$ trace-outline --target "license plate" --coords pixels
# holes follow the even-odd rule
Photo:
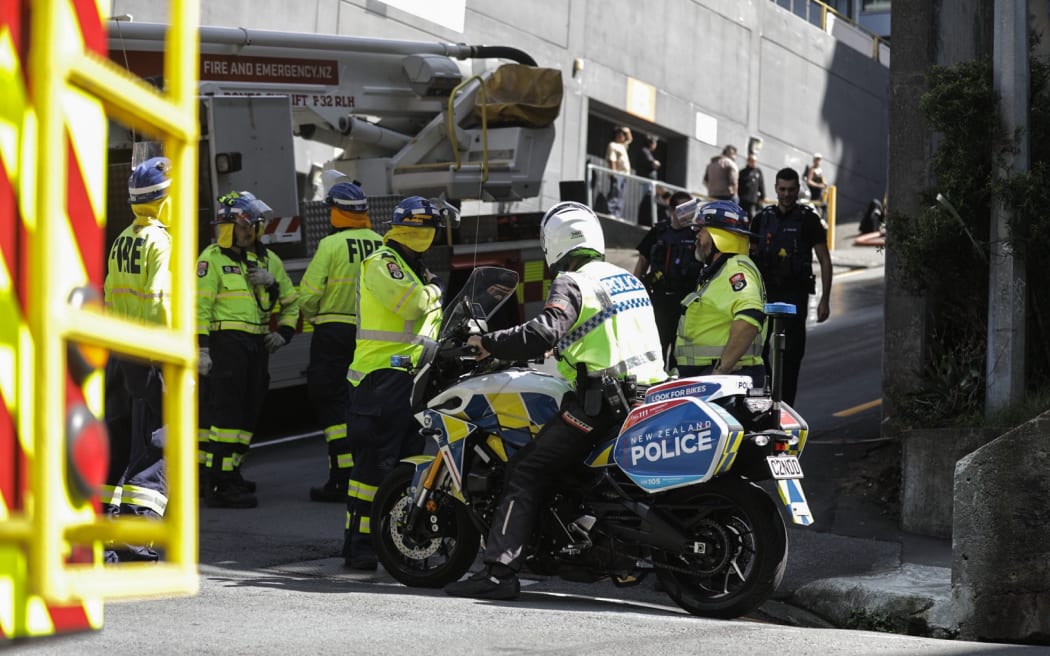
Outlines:
[[[803,478],[803,472],[797,456],[767,456],[767,462],[771,473],[774,479],[782,480],[785,479],[799,479]]]

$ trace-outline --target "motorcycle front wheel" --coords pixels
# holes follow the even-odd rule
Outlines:
[[[772,499],[757,485],[735,477],[723,477],[697,487],[677,491],[671,494],[666,503],[656,504],[660,511],[672,517],[686,536],[686,543],[679,552],[657,551],[653,554],[658,576],[669,596],[681,607],[693,615],[726,619],[739,617],[757,608],[771,596],[781,581],[788,556],[787,534],[781,514]]]
[[[401,464],[387,476],[377,490],[373,505],[372,526],[373,544],[379,561],[387,572],[404,585],[415,587],[437,588],[459,579],[469,568],[476,558],[480,542],[480,533],[472,523],[465,507],[453,497],[436,491],[433,497],[434,507],[420,518],[420,523],[427,525],[410,534],[406,524],[412,504],[411,487],[415,468],[408,464]]]

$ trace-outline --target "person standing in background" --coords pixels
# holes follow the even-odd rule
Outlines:
[[[269,384],[268,356],[291,341],[299,315],[298,297],[279,257],[258,241],[271,214],[271,208],[248,191],[228,193],[220,197],[215,223],[218,227],[217,241],[204,248],[197,261],[197,326],[199,353],[198,374],[208,377],[205,403],[211,422],[205,465],[204,503],[210,507],[231,508],[253,508],[257,506],[254,482],[244,479],[241,472]],[[277,331],[270,331],[270,316],[279,309]]]
[[[320,502],[347,502],[347,482],[353,465],[347,430],[347,418],[350,408],[351,386],[345,377],[354,355],[357,329],[356,300],[359,269],[363,260],[382,246],[382,237],[371,229],[366,196],[357,183],[334,171],[326,171],[328,189],[325,200],[330,209],[330,221],[333,232],[322,239],[300,282],[300,308],[303,319],[313,325],[307,374],[307,389],[323,431],[328,451],[328,477],[324,485],[310,488],[310,500]]]
[[[757,165],[757,156],[752,152],[747,158],[746,166],[739,172],[739,186],[740,206],[747,214],[750,221],[762,207],[765,198],[764,191],[764,180],[762,171]]]
[[[812,202],[817,203],[822,203],[826,200],[824,194],[827,186],[821,166],[822,162],[822,155],[819,153],[814,153],[811,164],[806,168],[805,177],[805,184],[807,185]]]
[[[358,328],[356,348],[347,378],[354,387],[348,424],[349,438],[354,465],[348,485],[348,499],[342,553],[345,568],[371,571],[379,564],[372,544],[371,521],[373,501],[379,485],[401,458],[421,453],[424,441],[411,409],[412,374],[408,366],[394,364],[391,356],[406,356],[414,366],[418,364],[425,344],[437,338],[443,315],[442,302],[444,283],[426,267],[424,256],[432,245],[438,228],[444,227],[447,214],[420,196],[410,196],[399,203],[393,212],[390,230],[383,236],[383,245],[363,262],[360,268],[357,295]]]
[[[738,168],[735,162],[737,151],[736,147],[732,145],[726,145],[721,154],[716,156],[711,159],[705,171],[703,181],[707,188],[708,196],[713,199],[730,200],[736,202],[738,190]]]
[[[702,265],[694,256],[695,234],[690,221],[684,221],[676,215],[675,208],[693,198],[688,192],[678,191],[671,195],[666,218],[655,225],[646,235],[637,247],[639,254],[633,274],[644,282],[651,298],[661,344],[661,350],[668,372],[674,368],[673,355],[670,351],[675,339],[675,334],[682,311],[681,302],[686,295],[695,290]]]
[[[104,512],[113,517],[124,515],[159,519],[164,515],[168,499],[163,452],[162,408],[163,382],[160,368],[148,362],[113,357],[107,365],[107,427],[113,437],[109,472],[103,491]],[[129,200],[135,219],[114,241],[109,254],[107,275],[104,282],[104,298],[107,311],[127,320],[149,325],[171,326],[170,209],[171,162],[165,157],[154,157],[135,166],[128,181]],[[157,552],[147,545],[124,545],[104,552],[106,562],[159,560]]]
[[[631,173],[631,165],[628,148],[633,139],[630,128],[623,126],[617,126],[613,131],[613,140],[608,143],[606,154],[606,160],[608,167],[614,172],[610,177],[610,183],[607,201],[609,212],[612,216],[623,217],[624,200],[623,196],[626,180],[622,175]]]
[[[636,171],[637,175],[648,178],[654,181],[658,179],[662,164],[656,157],[656,149],[659,144],[658,138],[650,134],[641,150],[642,158]],[[663,219],[664,214],[658,212],[654,219],[653,212],[653,203],[654,191],[658,191],[659,187],[653,183],[646,187],[644,195],[638,206],[638,225],[649,226]]]
[[[659,144],[659,140],[656,136],[650,135],[646,139],[646,144],[641,148],[642,158],[637,169],[637,175],[655,180],[659,178],[659,173],[662,163],[656,157],[656,150]]]
[[[784,320],[785,346],[783,357],[783,399],[790,405],[795,403],[799,373],[806,346],[806,325],[809,295],[816,292],[812,263],[814,253],[820,265],[821,295],[817,308],[817,323],[828,320],[832,272],[826,230],[820,217],[812,205],[798,202],[800,183],[797,171],[786,167],[777,172],[775,183],[778,204],[767,206],[757,214],[751,227],[754,238],[751,247],[752,257],[762,274],[768,302],[783,302],[795,305],[797,314]],[[764,353],[765,363],[769,363],[769,342],[767,338]]]

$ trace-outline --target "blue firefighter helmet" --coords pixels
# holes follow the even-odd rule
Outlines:
[[[238,223],[246,225],[261,223],[269,219],[273,210],[265,203],[257,198],[251,193],[247,191],[231,192],[218,198],[219,206],[214,224],[230,223]]]
[[[136,204],[149,202],[165,198],[168,194],[171,183],[170,173],[172,166],[171,161],[164,157],[153,157],[135,166],[128,181],[129,204]]]
[[[398,203],[392,215],[391,226],[401,226],[417,228],[436,228],[444,226],[443,214],[427,199],[420,196],[410,196]]]
[[[364,213],[368,212],[368,205],[367,198],[358,183],[348,181],[335,183],[328,192],[325,199],[328,206],[337,208],[346,211]]]

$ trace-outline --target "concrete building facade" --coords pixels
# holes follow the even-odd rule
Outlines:
[[[664,181],[703,193],[704,166],[727,144],[737,145],[741,167],[749,143],[761,143],[760,159],[770,197],[776,169],[791,166],[801,173],[815,151],[822,153],[825,175],[838,188],[839,220],[858,217],[872,198],[885,196],[887,175],[889,53],[885,45],[872,47],[866,33],[840,20],[821,29],[771,0],[587,0],[502,2],[498,0],[388,0],[305,0],[291,4],[278,0],[202,1],[201,24],[516,47],[530,54],[542,66],[561,69],[566,92],[540,199],[524,200],[519,210],[541,209],[559,199],[559,181],[584,179],[588,160],[602,159],[613,125],[629,125],[635,133],[634,149],[641,147],[645,133],[660,136]],[[164,22],[168,3],[152,0],[112,0],[112,15],[131,15],[135,21]],[[474,66],[496,66],[492,60]]]

